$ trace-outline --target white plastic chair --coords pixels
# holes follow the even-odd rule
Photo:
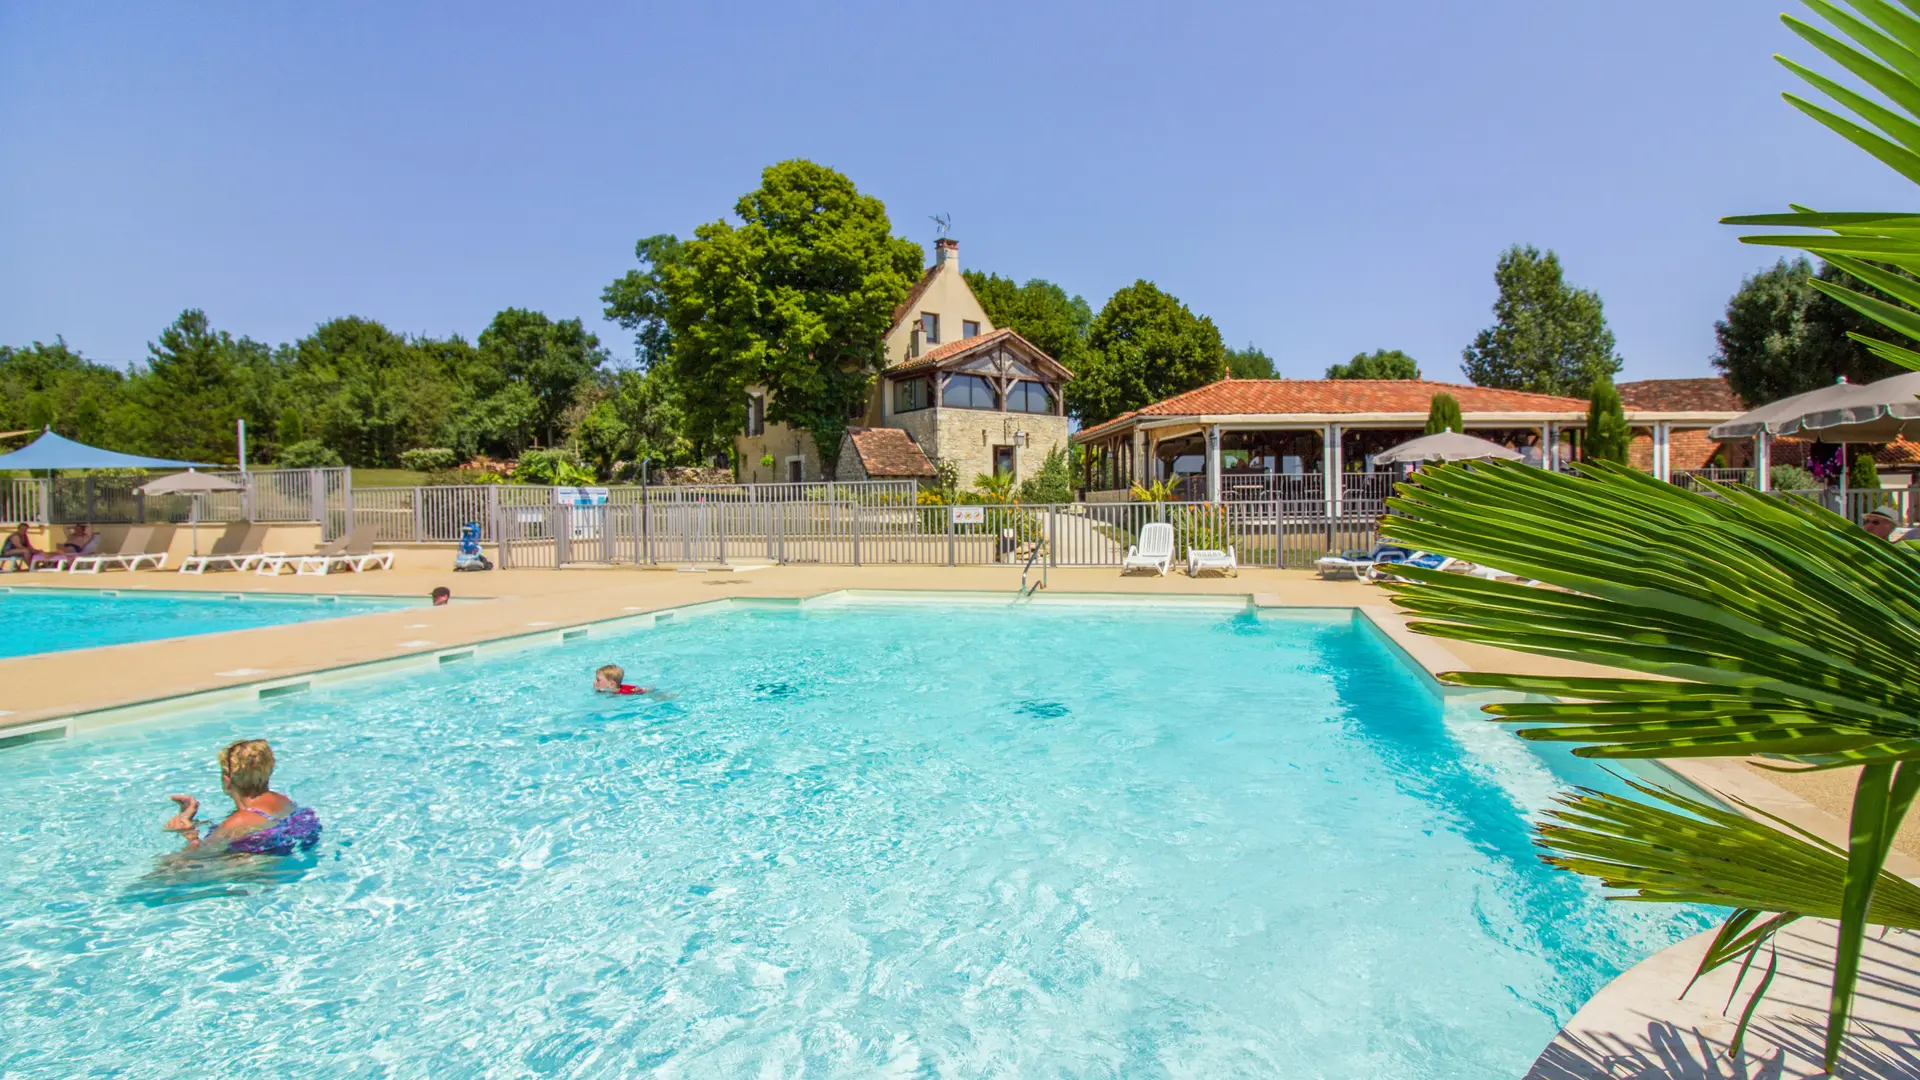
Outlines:
[[[1144,524],[1140,532],[1138,544],[1130,547],[1124,560],[1122,570],[1123,574],[1136,569],[1152,569],[1162,576],[1166,574],[1172,561],[1175,544],[1175,533],[1171,524],[1162,522]]]

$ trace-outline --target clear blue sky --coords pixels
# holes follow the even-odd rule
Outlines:
[[[1910,186],[1779,101],[1791,78],[1769,55],[1813,56],[1777,22],[1778,3],[1673,0],[1196,4],[967,4],[915,10],[899,4],[42,4],[5,0],[0,26],[0,343],[65,337],[96,359],[130,361],[183,307],[203,307],[218,326],[274,343],[295,339],[326,318],[357,313],[409,332],[474,335],[504,305],[586,318],[618,357],[632,353],[627,334],[600,319],[600,289],[631,265],[634,240],[720,217],[772,161],[803,156],[838,168],[887,203],[897,232],[930,246],[932,213],[950,213],[966,266],[1054,280],[1099,306],[1115,288],[1145,276],[1215,319],[1230,343],[1258,343],[1296,378],[1377,346],[1407,349],[1430,377],[1459,381],[1459,351],[1489,319],[1494,258],[1514,241],[1557,249],[1573,283],[1600,291],[1632,379],[1708,373],[1714,320],[1743,275],[1771,261],[1714,219],[1801,202],[1831,210],[1905,206]]]

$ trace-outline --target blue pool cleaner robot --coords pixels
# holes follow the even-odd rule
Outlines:
[[[480,571],[493,569],[493,565],[482,553],[480,541],[480,525],[471,522],[463,525],[454,567],[455,571]]]

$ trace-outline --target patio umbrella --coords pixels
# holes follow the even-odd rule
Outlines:
[[[1812,434],[1824,441],[1846,443],[1881,443],[1893,441],[1903,436],[1920,434],[1920,372],[1909,372],[1867,384],[1847,387],[1847,392],[1815,409],[1808,410],[1781,425],[1780,434]]]
[[[1372,457],[1374,463],[1410,463],[1430,461],[1451,461],[1489,459],[1523,460],[1523,455],[1509,448],[1487,440],[1457,432],[1449,431],[1420,437],[1398,445]]]
[[[190,524],[193,540],[193,552],[197,557],[197,510],[200,496],[210,492],[237,491],[245,490],[241,484],[213,475],[189,471],[165,476],[141,486],[137,490],[146,495],[175,494],[186,494],[194,498],[190,505]]]
[[[1849,392],[1858,389],[1842,377],[1834,384],[1765,404],[1709,429],[1709,438],[1716,441],[1786,434],[1782,426],[1806,414],[1828,408],[1845,399]]]

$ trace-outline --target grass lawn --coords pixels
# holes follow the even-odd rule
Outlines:
[[[405,487],[423,486],[429,484],[428,474],[411,470],[394,469],[361,468],[357,467],[352,470],[352,485],[357,488]]]

